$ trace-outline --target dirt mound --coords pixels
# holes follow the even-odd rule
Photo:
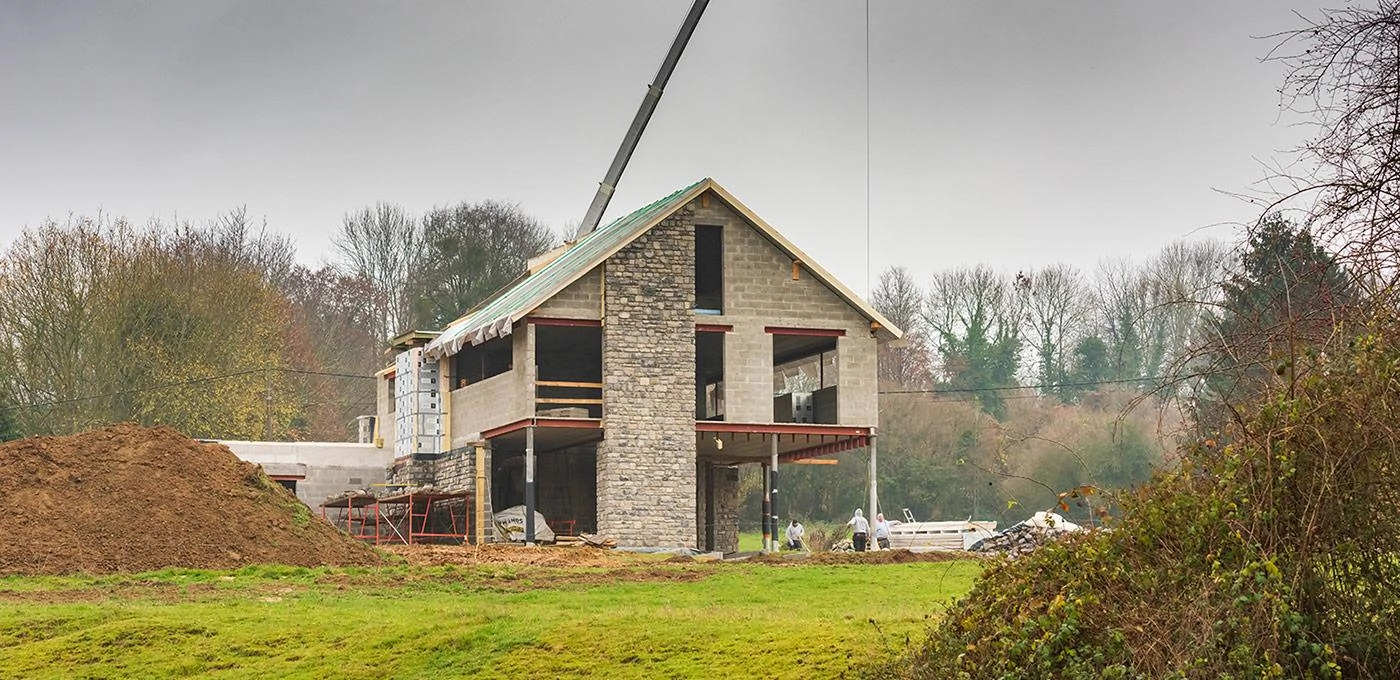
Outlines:
[[[636,553],[627,553],[585,546],[573,547],[529,547],[507,544],[489,544],[485,545],[403,545],[383,546],[386,551],[403,557],[408,564],[416,566],[471,565],[500,565],[554,567],[616,567],[654,560]]]
[[[4,540],[0,542],[0,574],[45,574],[135,572],[171,567],[226,569],[261,563],[309,566],[378,563],[375,552],[324,522],[287,491],[268,479],[257,466],[238,460],[224,445],[199,443],[170,428],[121,424],[72,436],[27,438],[0,445],[0,526],[4,526]]]

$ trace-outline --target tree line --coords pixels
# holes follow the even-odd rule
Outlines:
[[[1124,259],[1104,260],[1090,275],[1064,263],[1013,273],[978,264],[937,271],[923,286],[902,266],[882,273],[871,302],[906,333],[903,340],[882,348],[878,477],[881,510],[898,519],[906,507],[919,519],[979,518],[1015,522],[1038,510],[1055,509],[1077,521],[1094,523],[1115,508],[1115,492],[1148,480],[1155,469],[1173,461],[1180,444],[1205,436],[1223,442],[1229,419],[1274,378],[1288,371],[1286,346],[1328,334],[1365,282],[1316,241],[1312,230],[1275,213],[1262,221],[1239,247],[1206,241],[1172,243],[1140,264]],[[783,474],[785,513],[806,521],[835,521],[864,506],[868,482],[865,453],[852,453],[835,466],[789,466]],[[746,479],[745,518],[756,517],[762,484],[755,474]],[[1087,487],[1101,491],[1089,497],[1073,492]]]
[[[316,268],[297,263],[292,243],[239,209],[202,224],[154,219],[141,226],[109,215],[73,216],[25,229],[0,256],[0,439],[35,434],[64,434],[118,421],[170,425],[196,438],[342,441],[353,436],[355,416],[374,412],[373,373],[385,364],[385,339],[410,328],[438,327],[517,275],[528,259],[553,245],[553,232],[514,205],[489,201],[432,208],[418,219],[396,205],[381,204],[346,214],[336,235],[337,258]]]

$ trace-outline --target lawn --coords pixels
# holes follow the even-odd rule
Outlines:
[[[541,567],[497,564],[336,569],[256,567],[231,572],[167,571],[126,577],[0,578],[0,678],[221,678],[668,677],[829,677],[902,648],[950,599],[966,592],[981,566],[972,561],[871,564],[687,564],[647,555],[620,567]]]

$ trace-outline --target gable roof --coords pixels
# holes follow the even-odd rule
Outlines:
[[[468,344],[474,345],[510,334],[514,324],[647,231],[707,191],[711,191],[752,225],[766,238],[791,258],[813,273],[818,280],[866,317],[891,339],[900,337],[903,333],[878,312],[765,222],[760,219],[712,179],[705,178],[620,218],[582,237],[571,247],[533,273],[528,273],[507,286],[452,323],[424,349],[428,357],[451,356]]]

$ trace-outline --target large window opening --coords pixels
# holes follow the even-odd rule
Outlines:
[[[535,329],[536,355],[536,414],[557,417],[602,418],[602,329],[598,326],[537,325]]]
[[[505,336],[492,339],[478,345],[469,345],[457,353],[454,358],[453,375],[456,381],[454,388],[460,388],[512,370],[513,364],[513,345],[511,336]]]
[[[774,422],[794,422],[828,424],[838,424],[837,402],[839,379],[837,356],[837,337],[829,335],[795,334],[775,334],[773,336],[773,358]]]
[[[696,420],[724,421],[724,332],[696,331]]]
[[[597,532],[596,444],[584,444],[557,450],[545,450],[536,452],[536,510],[545,517],[546,524],[558,537]],[[525,458],[523,452],[503,445],[496,448],[491,492],[493,507],[503,509],[525,504]]]
[[[698,225],[695,230],[695,310],[700,313],[723,314],[723,228],[719,226]]]

